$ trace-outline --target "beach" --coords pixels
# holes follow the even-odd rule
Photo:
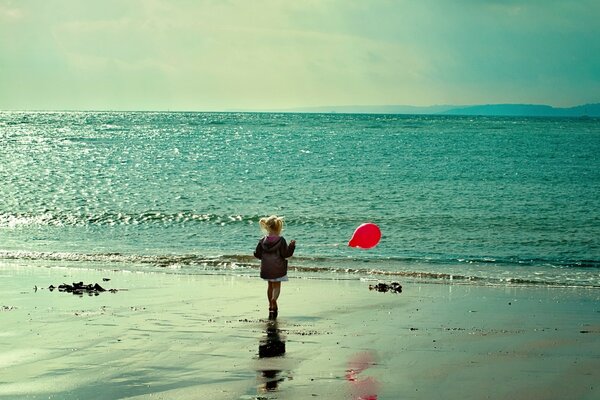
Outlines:
[[[547,400],[600,400],[600,23],[600,1],[559,2],[471,1],[307,1],[163,1],[0,1],[0,107],[0,400],[26,399],[395,400]]]
[[[0,399],[26,398],[87,399],[121,398],[300,399],[315,398],[338,399],[483,399],[594,399],[599,397],[600,355],[598,348],[600,329],[600,293],[597,289],[460,285],[413,280],[401,281],[403,293],[382,293],[368,289],[375,281],[351,279],[292,279],[283,285],[277,322],[267,320],[266,284],[254,276],[173,274],[33,266],[21,263],[2,263],[0,277],[3,289],[0,301]],[[93,295],[51,291],[47,287],[80,281],[99,284],[108,291]]]

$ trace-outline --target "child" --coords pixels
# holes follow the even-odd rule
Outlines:
[[[280,292],[281,282],[288,281],[287,274],[288,261],[285,259],[293,255],[295,248],[295,240],[290,241],[289,246],[284,238],[280,236],[283,226],[283,219],[276,216],[261,218],[259,222],[261,229],[267,233],[259,242],[254,253],[255,258],[261,259],[261,267],[260,274],[261,278],[268,281],[267,295],[269,302],[269,319],[273,319],[277,318],[278,309],[277,302]]]

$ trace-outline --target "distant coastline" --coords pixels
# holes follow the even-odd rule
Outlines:
[[[280,109],[259,109],[239,108],[217,109],[176,109],[172,110],[148,109],[39,109],[5,109],[0,112],[95,112],[99,113],[110,112],[151,112],[196,113],[302,113],[333,114],[337,113],[344,114],[380,114],[403,115],[432,115],[465,116],[531,117],[580,118],[600,118],[600,103],[591,103],[570,107],[561,108],[547,105],[525,104],[490,104],[465,106],[453,105],[416,106],[398,105],[361,105],[339,106],[300,107]]]
[[[476,116],[525,116],[536,117],[573,117],[577,118],[594,117],[600,117],[600,103],[594,103],[565,108],[554,107],[547,105],[523,104],[494,104],[463,106],[441,105],[420,107],[416,106],[389,105],[351,106],[305,107],[277,111],[292,112],[319,113],[355,113],[378,114],[402,114]]]

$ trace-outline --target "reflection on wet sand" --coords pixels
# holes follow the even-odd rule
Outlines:
[[[378,400],[379,383],[374,377],[361,377],[361,373],[373,366],[376,365],[377,359],[377,354],[373,351],[365,351],[354,354],[348,361],[348,368],[346,371],[346,379],[350,385],[350,391],[352,394],[352,399],[361,400]]]
[[[285,341],[282,338],[278,326],[278,322],[275,320],[271,320],[266,323],[265,333],[259,344],[259,359],[265,359],[279,357],[283,357],[286,351]],[[277,364],[276,362],[269,362],[262,365],[265,368],[259,368],[258,371],[260,373],[261,389],[265,391],[276,391],[280,382],[284,381],[286,379],[282,375],[282,370],[276,368]]]

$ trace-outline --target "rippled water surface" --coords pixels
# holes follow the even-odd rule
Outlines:
[[[294,265],[313,272],[354,270],[360,276],[371,273],[425,273],[446,279],[451,275],[489,282],[533,282],[600,286],[600,120],[327,114],[165,113],[46,113],[0,112],[0,260],[96,263],[116,263],[120,269],[136,263],[158,268],[175,267],[187,272],[256,265],[250,256],[260,234],[256,220],[270,213],[286,216],[286,237],[299,241]],[[366,221],[376,222],[382,229],[383,239],[375,249],[360,252],[345,245],[355,227]]]

